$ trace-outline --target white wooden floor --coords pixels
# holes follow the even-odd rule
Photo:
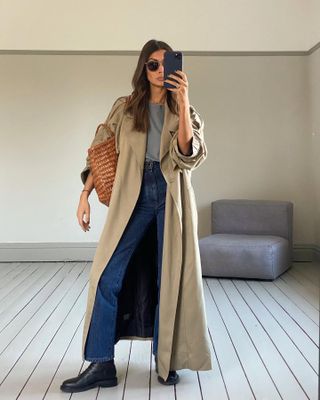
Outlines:
[[[93,389],[79,394],[67,394],[60,391],[59,386],[63,380],[77,375],[90,364],[81,360],[81,341],[86,301],[90,263],[0,263],[0,400],[75,399],[148,399],[218,400],[285,399],[289,400],[318,399],[319,313],[319,277],[320,265],[313,263],[295,263],[291,269],[273,282],[233,279],[203,279],[208,322],[214,370],[197,372],[184,369],[179,371],[180,381],[177,385],[167,387],[158,383],[150,341],[122,340],[116,345],[115,357],[119,383],[117,387]]]

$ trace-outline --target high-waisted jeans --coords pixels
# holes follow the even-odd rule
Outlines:
[[[118,295],[121,289],[122,283],[130,258],[147,229],[156,217],[157,225],[157,251],[158,257],[157,261],[158,267],[157,276],[158,298],[155,315],[153,342],[153,354],[157,355],[159,318],[159,302],[162,258],[165,204],[167,185],[160,168],[160,162],[146,159],[144,166],[143,178],[139,197],[132,214],[127,225],[115,250],[101,276],[98,283],[94,306],[90,325],[86,343],[85,360],[93,362],[100,362],[110,360],[114,358],[115,333],[116,328]]]

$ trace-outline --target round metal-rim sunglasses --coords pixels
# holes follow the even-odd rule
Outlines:
[[[155,60],[150,60],[144,63],[146,64],[148,69],[153,72],[158,70],[158,69],[161,63],[163,66],[163,63],[159,61]]]

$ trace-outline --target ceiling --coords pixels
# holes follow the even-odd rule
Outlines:
[[[50,2],[42,0],[1,0],[0,5],[0,49],[2,53],[9,51],[81,51],[85,52],[100,51],[140,51],[145,42],[153,38],[166,41],[176,50],[195,52],[265,52],[308,51],[320,41],[320,0],[208,0],[202,1],[178,0],[174,2],[167,0],[154,1],[146,0],[124,0],[120,2],[100,0],[57,0]]]

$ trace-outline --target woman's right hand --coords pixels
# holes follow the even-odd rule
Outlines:
[[[90,206],[87,195],[83,192],[80,197],[79,205],[78,207],[77,214],[78,222],[84,232],[89,231],[90,227]]]

